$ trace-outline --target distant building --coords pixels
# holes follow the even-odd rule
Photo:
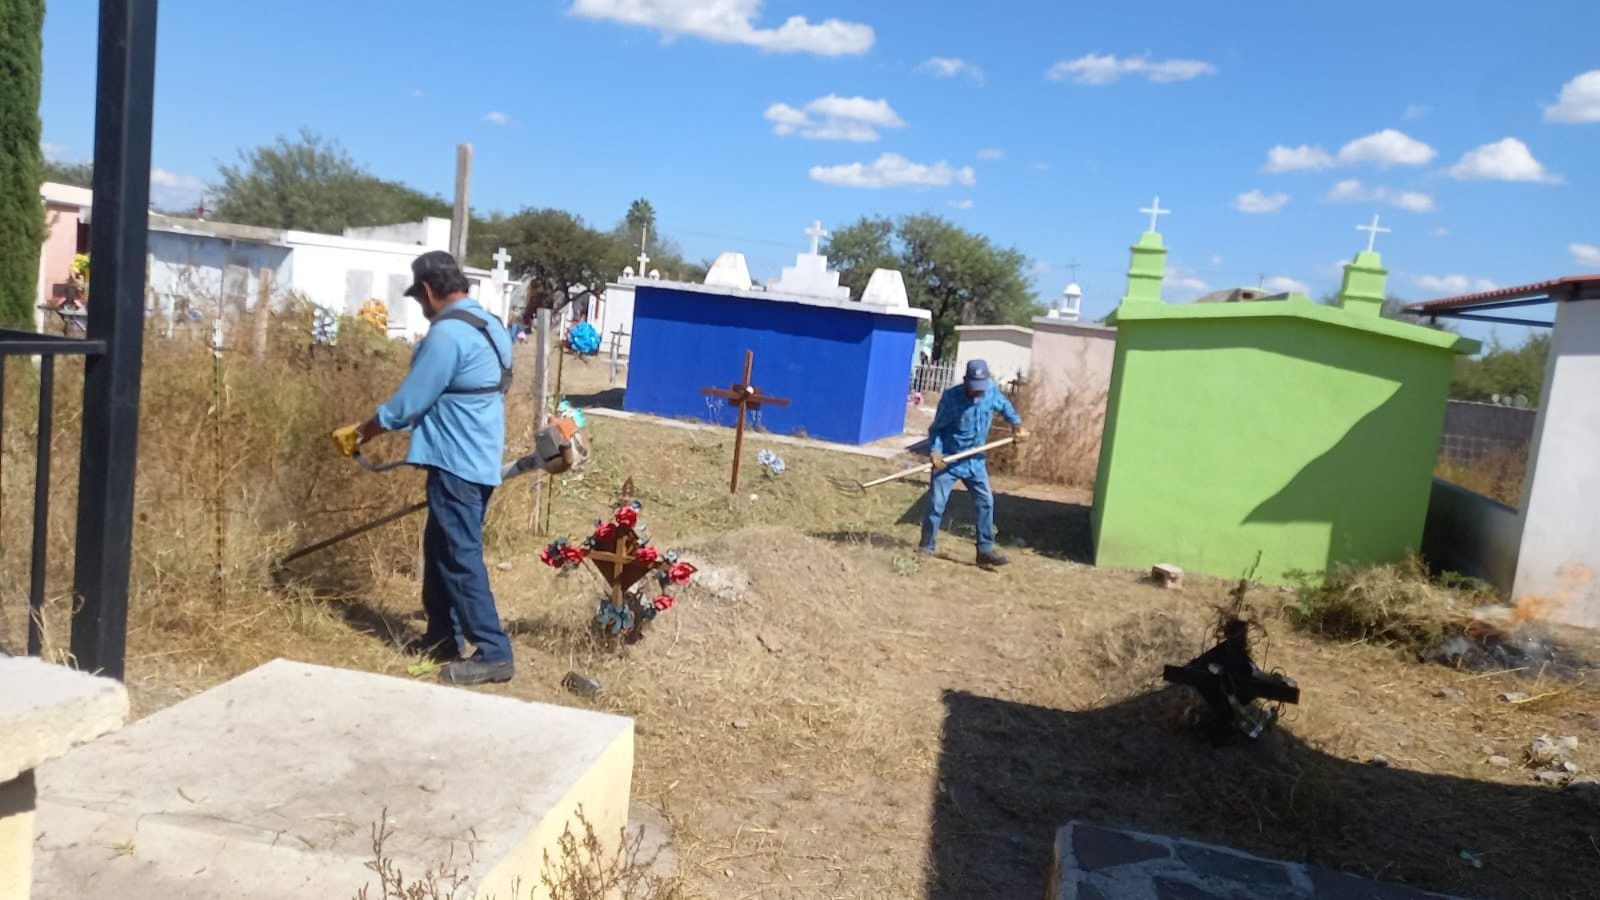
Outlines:
[[[334,315],[353,316],[371,299],[382,300],[388,308],[390,336],[416,340],[429,327],[418,303],[402,295],[411,282],[410,262],[423,251],[448,248],[449,220],[440,218],[367,228],[353,228],[340,235],[248,226],[150,213],[147,248],[148,300],[151,310],[169,321],[190,309],[204,316],[233,316],[256,307],[264,295],[275,306],[293,291]],[[72,254],[87,251],[85,232],[92,213],[92,191],[47,183],[41,191],[50,229],[41,259],[40,300],[50,297],[53,284],[70,270]],[[514,291],[510,281],[488,270],[464,266],[474,296],[489,310],[505,320]]]

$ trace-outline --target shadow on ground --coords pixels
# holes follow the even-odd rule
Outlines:
[[[1592,843],[1600,825],[1593,800],[1547,788],[1511,786],[1367,765],[1323,754],[1281,727],[1254,744],[1213,749],[1187,726],[1188,698],[1183,690],[1169,688],[1080,713],[1050,709],[957,692],[944,694],[945,715],[932,826],[927,897],[937,900],[977,897],[1040,897],[1057,827],[1074,819],[1227,845],[1269,858],[1310,862],[1368,877],[1470,896],[1589,897],[1600,880],[1600,854]],[[1461,851],[1470,852],[1483,866],[1474,869]]]
[[[1088,505],[1050,500],[997,492],[995,496],[995,519],[999,542],[1003,547],[1014,546],[1017,539],[1040,555],[1091,565],[1093,557]],[[952,538],[970,541],[975,537],[975,509],[964,487],[958,487],[952,494],[942,523],[941,546]],[[925,493],[899,517],[896,523],[920,526],[926,513],[927,497]]]
[[[623,410],[624,388],[617,387],[586,393],[567,393],[564,398],[575,406],[583,409],[594,408],[602,408],[614,410]]]

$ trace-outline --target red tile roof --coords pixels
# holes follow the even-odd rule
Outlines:
[[[1498,303],[1549,295],[1551,300],[1583,299],[1600,298],[1600,274],[1570,276],[1528,284],[1407,304],[1407,310],[1417,314],[1450,310],[1459,310]]]

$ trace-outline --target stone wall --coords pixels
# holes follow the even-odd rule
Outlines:
[[[1469,462],[1494,451],[1517,452],[1526,448],[1532,437],[1537,411],[1468,401],[1450,400],[1447,406],[1438,454],[1457,462]]]

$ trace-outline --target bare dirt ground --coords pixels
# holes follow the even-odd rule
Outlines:
[[[1420,663],[1395,649],[1299,634],[1277,612],[1293,595],[1262,587],[1249,594],[1270,634],[1259,661],[1296,677],[1304,695],[1278,729],[1256,744],[1215,750],[1187,728],[1185,694],[1160,689],[1160,666],[1201,652],[1227,585],[1192,576],[1181,591],[1160,591],[1136,573],[1089,567],[1086,494],[999,480],[998,523],[1013,566],[991,573],[972,566],[970,504],[959,494],[937,560],[914,557],[920,485],[890,485],[858,498],[835,490],[836,479],[879,476],[894,467],[859,457],[783,447],[788,472],[769,479],[752,462],[760,436],[747,441],[744,490],[727,494],[730,436],[595,419],[592,462],[554,487],[553,533],[583,537],[626,479],[634,477],[656,543],[681,548],[702,573],[642,643],[618,653],[603,651],[587,632],[599,581],[588,570],[557,575],[536,559],[545,538],[528,538],[527,482],[508,484],[496,498],[489,529],[491,576],[518,655],[518,678],[487,690],[536,701],[594,708],[635,717],[638,732],[634,795],[670,822],[688,893],[706,898],[1037,897],[1056,827],[1075,818],[1187,836],[1457,894],[1501,897],[1592,897],[1600,880],[1600,803],[1534,782],[1523,751],[1540,734],[1578,736],[1574,760],[1585,773],[1600,770],[1600,706],[1591,671],[1560,681],[1539,672],[1485,674]],[[297,569],[297,589],[235,586],[229,596],[135,605],[127,678],[141,716],[278,656],[409,677],[398,643],[420,632],[418,586],[411,576],[420,521],[410,520]],[[600,679],[605,693],[589,701],[564,692],[560,680],[571,669]],[[348,477],[381,479],[385,495],[405,495],[410,475]],[[1521,704],[1496,699],[1508,689],[1529,693]]]

